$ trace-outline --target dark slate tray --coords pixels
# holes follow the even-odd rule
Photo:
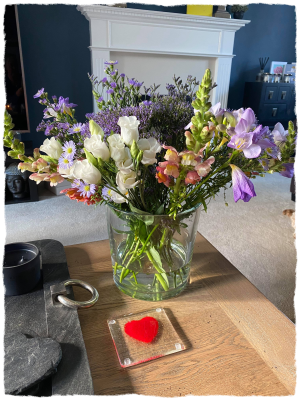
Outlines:
[[[5,296],[5,335],[9,335],[15,332],[21,332],[30,336],[51,337],[60,343],[62,350],[62,359],[55,374],[49,378],[47,384],[41,385],[43,391],[37,395],[69,395],[82,394],[90,395],[94,394],[92,379],[85,346],[82,334],[77,310],[68,308],[62,305],[53,306],[49,287],[70,278],[63,246],[60,242],[49,239],[29,242],[40,248],[42,259],[42,277],[40,282],[34,290],[27,294],[16,296]],[[72,287],[68,286],[67,291],[69,297],[74,299]]]

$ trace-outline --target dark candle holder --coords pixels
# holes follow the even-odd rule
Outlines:
[[[5,245],[5,252],[4,257],[3,272],[5,291],[5,295],[10,296],[25,294],[31,291],[39,282],[41,275],[41,258],[39,250],[34,244],[20,242],[18,243],[13,243]]]

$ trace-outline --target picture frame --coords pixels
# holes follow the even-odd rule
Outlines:
[[[292,76],[290,82],[293,83],[295,82],[296,65],[296,64],[297,63],[291,63],[286,65],[284,73],[288,74],[292,74]]]
[[[272,61],[270,69],[270,73],[273,74],[279,73],[282,74],[285,72],[285,68],[287,64],[287,62],[276,61]]]

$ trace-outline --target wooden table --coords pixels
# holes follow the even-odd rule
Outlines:
[[[275,396],[294,394],[295,388],[295,325],[271,303],[232,265],[203,237],[198,233],[195,245],[190,284],[179,297],[159,303],[166,311],[187,348],[185,351],[125,369],[120,367],[114,346],[108,328],[107,319],[135,312],[145,311],[156,306],[152,303],[133,299],[125,295],[114,285],[108,240],[65,247],[71,277],[84,280],[95,286],[99,293],[99,300],[95,306],[89,309],[78,311],[91,369],[95,391],[97,395],[138,394],[169,397],[190,395],[264,395]],[[88,294],[79,288],[74,288],[76,300],[88,299]]]

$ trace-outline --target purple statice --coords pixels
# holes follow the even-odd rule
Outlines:
[[[107,77],[105,77],[99,82],[106,83],[107,81]]]
[[[89,184],[85,182],[83,183],[81,183],[78,190],[79,191],[81,196],[89,198],[92,195],[96,193],[96,185],[94,184]]]
[[[139,129],[140,137],[144,137],[144,136],[148,130],[149,121],[151,117],[152,113],[152,109],[149,107],[136,107],[127,107],[120,109],[115,108],[110,110],[110,109],[103,110],[97,113],[86,114],[86,118],[94,120],[103,130],[106,136],[110,134],[112,130],[113,131],[120,134],[120,128],[117,123],[120,117],[125,116],[135,116],[140,122]]]
[[[118,64],[118,61],[105,61],[104,64],[107,65],[114,65]]]
[[[74,156],[76,151],[75,143],[71,140],[71,141],[66,142],[62,148],[64,152],[63,155],[65,157],[70,158],[68,159],[73,159]]]
[[[39,90],[38,91],[33,97],[33,98],[37,98],[41,97],[44,92],[44,88],[42,88]]]
[[[134,78],[130,79],[129,78],[128,83],[133,86],[134,86],[136,82]]]
[[[73,160],[68,157],[64,155],[63,155],[59,158],[58,163],[59,167],[63,169],[67,169],[71,167],[73,164]]]
[[[75,133],[80,134],[83,128],[84,128],[82,123],[76,123],[78,124],[74,124],[70,129],[69,132],[70,134],[74,134]]]
[[[111,82],[110,85],[112,88],[116,88],[117,85],[116,82]]]
[[[64,123],[58,122],[57,124],[57,128],[63,130],[68,130],[70,128],[70,124],[68,123]]]
[[[102,96],[100,96],[97,100],[97,102],[102,102],[104,100]]]
[[[83,145],[83,141],[87,138],[90,138],[91,136],[91,134],[89,129],[89,125],[87,122],[86,125],[85,123],[81,132],[81,138],[83,140],[78,142],[80,143],[78,144]]]
[[[125,74],[123,72],[122,74],[121,72],[120,77],[124,79],[125,78]]]
[[[153,103],[151,101],[145,100],[144,102],[143,100],[143,104],[147,106],[149,106]]]
[[[144,82],[135,82],[134,85],[136,87],[141,87],[142,86]]]
[[[45,135],[48,136],[51,134],[51,130],[54,128],[54,124],[50,124],[52,125],[47,125],[46,129],[45,130]]]
[[[116,75],[116,74],[118,70],[113,70],[115,71],[110,72],[111,77],[112,76]]]
[[[111,94],[115,93],[114,92],[114,89],[110,89],[106,91],[106,93]]]

